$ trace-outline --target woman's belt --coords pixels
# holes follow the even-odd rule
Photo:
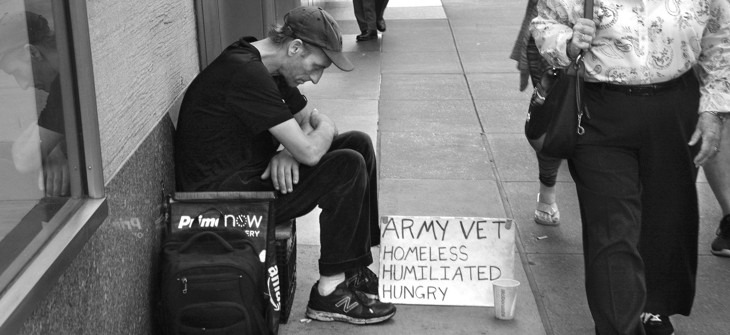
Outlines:
[[[679,88],[687,87],[687,80],[689,76],[694,76],[694,71],[691,70],[686,72],[681,76],[671,80],[664,82],[652,84],[636,85],[620,85],[601,82],[585,82],[586,87],[593,89],[604,89],[623,93],[627,95],[638,96],[651,96],[656,95]]]

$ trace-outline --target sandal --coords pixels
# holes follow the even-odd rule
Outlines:
[[[539,201],[539,193],[538,195],[537,207],[534,214],[534,221],[538,224],[550,226],[555,226],[559,225],[560,215],[558,208],[557,203],[547,204]]]

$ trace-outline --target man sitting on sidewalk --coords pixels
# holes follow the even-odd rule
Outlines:
[[[321,321],[343,321],[356,324],[367,324],[385,321],[395,314],[395,305],[377,301],[377,277],[366,267],[373,262],[370,247],[379,244],[376,157],[370,137],[362,132],[338,133],[332,119],[314,110],[304,109],[307,101],[296,87],[308,81],[318,83],[325,69],[333,63],[343,71],[350,71],[354,67],[342,53],[342,41],[339,26],[329,14],[317,7],[299,7],[285,14],[283,26],[272,29],[263,41],[247,36],[231,45],[193,80],[185,95],[180,111],[175,140],[176,183],[178,191],[248,191],[273,190],[280,192],[274,202],[277,223],[306,214],[318,205],[322,210],[320,217],[321,257],[319,261],[320,280],[312,287],[306,316]],[[276,151],[281,143],[283,150]]]

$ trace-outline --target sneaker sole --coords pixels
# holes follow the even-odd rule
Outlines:
[[[723,249],[718,251],[716,250],[711,250],[712,254],[722,257],[730,257],[730,250],[726,249]]]
[[[379,317],[364,319],[356,318],[348,316],[343,314],[328,312],[314,310],[308,307],[307,306],[306,315],[308,318],[320,321],[327,321],[325,322],[338,321],[345,322],[358,325],[373,324],[379,323],[387,320],[391,318],[395,315],[395,311],[392,313]]]

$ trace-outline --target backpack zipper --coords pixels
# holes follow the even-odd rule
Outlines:
[[[188,278],[184,276],[176,279],[181,282],[182,288],[182,294],[187,294],[188,290]],[[237,277],[238,282],[242,281],[243,276],[244,275],[238,274]],[[222,281],[229,280],[226,278],[220,278],[216,280],[209,280],[212,281]]]

